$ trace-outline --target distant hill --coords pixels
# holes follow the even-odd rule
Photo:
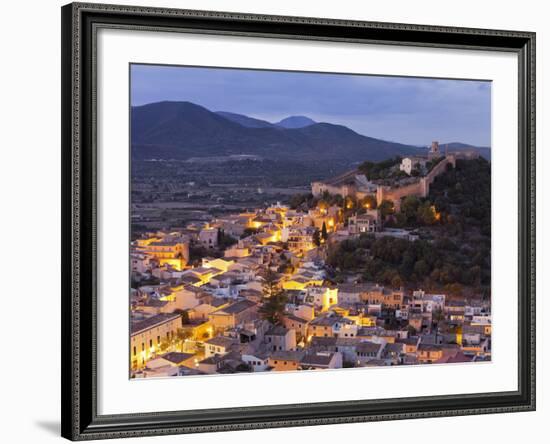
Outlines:
[[[351,164],[367,160],[378,161],[397,156],[418,155],[426,152],[426,149],[364,136],[344,126],[327,123],[316,123],[303,116],[296,116],[285,119],[276,125],[265,121],[238,114],[226,112],[212,112],[205,108],[190,102],[163,101],[131,108],[131,130],[132,158],[137,160],[158,159],[168,160],[172,159],[185,160],[190,158],[239,155],[244,154],[260,156],[264,159],[309,162],[328,162],[336,160]],[[286,120],[291,125],[305,124],[307,119],[312,123],[296,128],[287,128],[278,125]]]
[[[259,128],[274,127],[274,124],[263,120],[252,118],[248,116],[240,114],[222,111],[218,111],[217,114],[231,121],[239,124],[245,127],[250,128]]]
[[[462,151],[473,150],[478,151],[481,156],[490,161],[491,159],[491,151],[490,147],[481,146],[475,146],[459,142],[452,142],[440,144],[440,148],[443,152],[446,147],[449,152],[456,151]]]
[[[305,116],[291,116],[281,120],[274,125],[278,125],[277,126],[289,129],[303,128],[318,123],[313,120]]]

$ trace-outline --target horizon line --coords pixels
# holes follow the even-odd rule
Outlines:
[[[278,122],[272,122],[262,118],[255,117],[251,115],[224,110],[213,111],[205,106],[188,100],[172,100],[166,99],[157,101],[145,103],[137,105],[130,104],[130,108],[140,107],[145,106],[162,103],[188,103],[203,108],[209,112],[216,114],[225,112],[269,123],[276,127]],[[310,126],[323,123],[336,126],[342,126],[350,130],[363,137],[373,138],[387,142],[405,145],[418,148],[429,147],[433,141],[421,145],[414,143],[396,141],[388,139],[382,139],[378,137],[374,137],[363,134],[346,125],[327,122],[323,121],[319,122],[304,114],[291,114],[278,120],[280,121],[291,117],[304,117],[313,121],[315,123],[305,126]],[[491,145],[476,145],[454,140],[456,141],[452,141],[443,143],[438,142],[441,146],[457,143],[469,146],[473,148],[482,148],[491,149]],[[226,119],[231,122],[246,128],[247,127],[236,122]],[[279,128],[287,129],[284,126]]]

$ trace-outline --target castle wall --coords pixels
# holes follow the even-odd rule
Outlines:
[[[394,188],[387,186],[378,186],[377,191],[377,202],[378,206],[383,200],[389,200],[393,202],[396,212],[400,212],[400,207],[401,199],[407,196],[416,196],[422,198],[428,197],[429,192],[429,188],[437,176],[446,171],[447,165],[450,164],[454,167],[456,166],[456,159],[454,155],[447,155],[444,159],[439,162],[427,175],[419,180],[419,182],[401,187]]]
[[[325,191],[332,195],[339,195],[343,197],[350,196],[355,196],[355,187],[350,185],[336,186],[326,184],[322,182],[313,182],[311,185],[312,189],[312,193],[314,197],[319,197],[323,195]]]

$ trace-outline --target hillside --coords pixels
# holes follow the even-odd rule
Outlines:
[[[272,123],[240,114],[222,111],[214,112],[191,102],[180,102],[164,101],[131,108],[132,158],[136,160],[158,159],[163,160],[185,160],[190,158],[247,154],[260,156],[268,160],[308,162],[319,161],[337,161],[349,165],[365,161],[379,161],[398,156],[416,155],[425,153],[426,148],[387,141],[361,135],[345,126],[328,123],[318,123],[304,116],[291,116],[276,123]],[[490,158],[490,149],[485,147],[478,148],[455,142],[448,145],[450,150],[478,149],[483,157]]]
[[[201,156],[220,156],[236,154],[256,154],[268,159],[308,161],[317,160],[344,160],[350,163],[358,162],[366,159],[379,160],[398,155],[414,154],[420,152],[420,148],[363,136],[344,126],[327,123],[315,123],[299,128],[287,128],[271,125],[267,122],[231,113],[214,113],[198,105],[188,102],[160,102],[131,108],[132,157],[137,160],[154,159],[184,159]]]

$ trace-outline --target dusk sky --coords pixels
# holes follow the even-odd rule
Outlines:
[[[273,122],[292,115],[305,115],[318,122],[327,122],[344,125],[366,136],[415,145],[428,145],[433,139],[442,142],[462,142],[479,146],[491,146],[491,83],[486,81],[447,80],[338,74],[329,74],[231,69],[181,67],[150,65],[131,65],[131,102],[133,106],[166,100],[175,101],[190,101],[213,111],[229,111]]]

